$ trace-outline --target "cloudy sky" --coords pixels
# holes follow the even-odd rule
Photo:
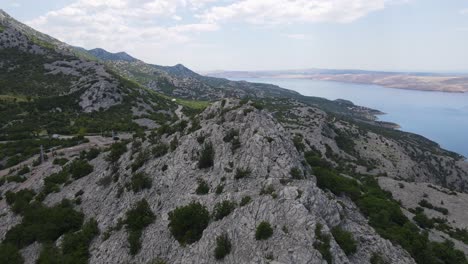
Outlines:
[[[90,48],[100,47],[113,52],[124,51],[149,63],[168,65],[182,63],[196,70],[268,70],[273,69],[332,68],[421,71],[468,72],[468,1],[464,0],[49,0],[45,1],[29,0],[0,0],[0,7],[22,22],[70,44]]]

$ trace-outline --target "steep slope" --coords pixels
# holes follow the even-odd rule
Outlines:
[[[127,147],[132,150],[125,153],[114,163],[109,164],[105,159],[108,153],[102,154],[90,162],[95,170],[88,175],[63,186],[59,192],[49,194],[43,202],[50,207],[64,200],[79,197],[80,201],[76,206],[84,213],[86,219],[93,218],[97,220],[101,234],[90,246],[91,263],[118,263],[132,261],[143,263],[159,258],[171,263],[212,263],[216,261],[213,254],[217,236],[226,233],[232,244],[232,252],[224,259],[224,263],[266,263],[273,260],[283,263],[318,263],[323,261],[325,253],[331,254],[334,263],[368,263],[374,253],[392,263],[414,263],[408,254],[381,237],[370,227],[349,199],[336,197],[319,189],[315,184],[309,168],[301,163],[302,157],[296,149],[287,132],[268,112],[257,110],[251,105],[239,105],[238,101],[227,101],[216,103],[200,115],[200,129],[189,127],[173,134],[164,134],[145,141],[136,140]],[[171,235],[168,216],[175,208],[187,205],[194,201],[200,202],[214,215],[199,241],[184,247]],[[156,218],[144,231],[141,237],[141,248],[134,257],[129,252],[127,241],[127,232],[120,223],[126,219],[126,212],[144,197]],[[350,232],[357,243],[357,251],[347,255],[336,241],[330,231],[334,226]],[[37,174],[21,184],[8,184],[3,187],[4,191],[30,186],[38,193],[45,188],[40,183],[47,174]],[[215,209],[220,202],[231,201],[237,204],[245,197],[250,197],[251,201],[242,206],[238,205],[219,220]],[[261,221],[268,221],[273,227],[273,235],[267,240],[255,240],[255,230]],[[208,143],[214,148],[213,165],[200,169],[201,154]],[[33,261],[40,253],[40,246],[33,244],[22,249],[24,257]],[[3,217],[2,234],[20,221],[9,212]],[[152,156],[149,152],[162,144],[173,145],[172,150],[160,157]],[[140,189],[135,187],[135,177],[140,174],[148,176],[149,183]],[[320,251],[312,245],[321,243],[318,233],[331,239],[326,249]],[[42,171],[57,171],[61,168],[50,161],[40,166]],[[197,194],[197,186],[203,181],[209,186],[208,194]],[[294,179],[291,172],[294,167],[306,175],[304,179]],[[131,169],[141,155],[147,155],[141,168]],[[240,134],[231,139],[229,135],[236,129]],[[7,205],[3,200],[0,204],[8,212]],[[239,171],[247,171],[241,179]],[[174,138],[178,143],[174,146]]]
[[[105,50],[100,48],[96,48],[88,51],[87,52],[99,59],[106,61],[114,61],[119,60],[128,62],[132,62],[136,61],[136,59],[128,54],[124,52],[112,53],[108,52]]]

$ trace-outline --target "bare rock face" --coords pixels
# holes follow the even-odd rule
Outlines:
[[[91,254],[90,263],[147,263],[157,257],[171,263],[215,263],[214,252],[217,237],[223,233],[227,234],[232,244],[232,251],[222,262],[227,263],[326,263],[322,255],[313,245],[318,240],[316,232],[317,224],[323,226],[322,233],[331,237],[330,250],[334,263],[369,263],[372,254],[378,254],[391,263],[414,263],[408,253],[379,236],[369,225],[352,202],[319,189],[309,167],[304,165],[303,158],[296,149],[286,128],[276,121],[268,112],[256,109],[249,104],[240,105],[239,101],[227,100],[215,103],[200,115],[200,129],[189,133],[190,129],[160,138],[160,142],[168,144],[178,138],[177,147],[162,157],[152,157],[136,172],[131,171],[130,166],[138,153],[155,146],[148,141],[143,142],[141,150],[132,150],[133,142],[128,145],[129,151],[123,155],[115,165],[110,165],[104,158],[109,154],[103,153],[91,162],[95,170],[89,175],[64,186],[60,192],[49,194],[43,203],[50,206],[59,203],[63,198],[74,199],[77,192],[82,190],[81,202],[77,207],[89,218],[93,217],[98,221],[101,235],[95,239],[90,247]],[[198,242],[184,246],[180,245],[171,234],[168,227],[168,213],[177,207],[186,205],[193,201],[201,202],[212,213],[216,204],[226,200],[233,201],[238,205],[228,216],[216,221],[212,219]],[[156,217],[155,221],[142,231],[142,249],[134,257],[129,254],[126,229],[115,228],[132,206],[143,198],[147,200]],[[351,232],[358,245],[356,253],[347,256],[335,241],[330,231],[335,225]],[[153,187],[134,193],[130,187],[131,176],[138,172],[145,172],[151,179]],[[201,149],[208,143],[212,144],[215,153],[213,167],[199,170],[198,165]],[[255,240],[256,227],[263,221],[270,222],[274,233],[268,240]],[[195,194],[199,179],[206,181],[211,188],[207,195]],[[233,130],[237,130],[240,144],[237,148],[225,137]],[[298,168],[304,176],[303,180],[292,179],[291,168]],[[25,257],[33,259],[35,250],[31,247],[22,252]],[[237,169],[251,171],[245,177],[236,179]],[[251,202],[243,206],[239,205],[242,197],[251,196]],[[98,183],[105,177],[114,177],[113,181],[107,184]],[[222,192],[214,192],[219,186],[223,186]],[[3,234],[7,227],[0,226]]]

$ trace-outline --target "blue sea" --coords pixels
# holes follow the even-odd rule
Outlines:
[[[393,122],[399,124],[402,130],[419,134],[438,143],[444,148],[458,153],[468,157],[468,93],[452,93],[417,91],[388,88],[376,85],[353,84],[327,81],[321,81],[302,79],[258,78],[241,79],[251,82],[268,83],[299,92],[304,95],[321,97],[333,100],[338,99],[344,99],[349,100],[358,105],[364,106],[379,110],[387,114],[379,116],[379,120]]]

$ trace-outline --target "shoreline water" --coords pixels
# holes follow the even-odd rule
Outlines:
[[[468,140],[465,135],[468,135],[468,93],[452,93],[420,91],[401,89],[390,89],[377,85],[369,85],[346,83],[331,81],[319,81],[307,79],[250,78],[235,78],[234,80],[243,80],[251,82],[274,84],[284,88],[298,92],[303,95],[321,97],[331,100],[342,99],[350,101],[356,105],[378,110],[384,114],[376,115],[377,121],[398,124],[398,129],[423,136],[437,143],[443,148],[468,157]]]

